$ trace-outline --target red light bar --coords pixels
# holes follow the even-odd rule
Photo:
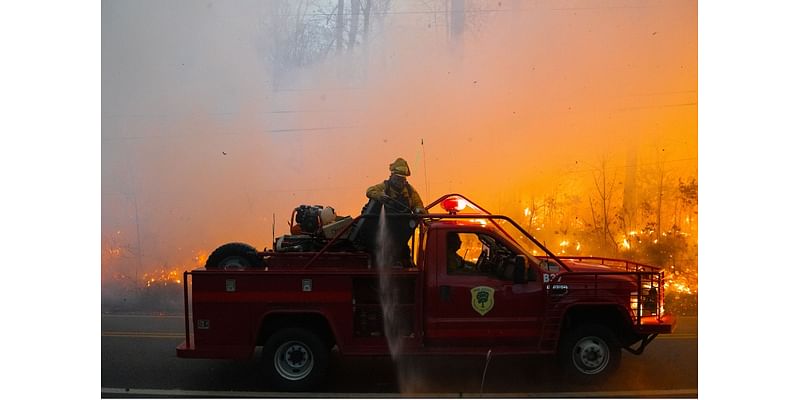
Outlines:
[[[441,207],[451,214],[454,214],[464,209],[467,203],[465,199],[457,196],[451,196],[441,202]]]

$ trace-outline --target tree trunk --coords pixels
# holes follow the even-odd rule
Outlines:
[[[352,51],[355,46],[358,30],[360,10],[361,8],[360,4],[360,0],[351,0],[351,4],[350,9],[351,11],[349,29],[348,50]]]
[[[465,25],[465,0],[451,0],[450,36],[450,43],[457,55],[461,55],[463,44],[463,36]]]
[[[661,236],[661,222],[662,204],[663,194],[664,176],[664,172],[662,168],[659,172],[660,173],[659,177],[658,194],[657,210],[657,214],[656,219],[657,217],[656,229],[657,239],[660,240]]]
[[[337,10],[336,27],[336,52],[338,55],[341,51],[343,44],[344,20],[344,0],[338,0]]]
[[[616,244],[610,229],[609,217],[611,205],[611,201],[613,197],[614,182],[616,181],[616,175],[611,179],[612,183],[607,185],[606,168],[606,161],[603,157],[601,164],[599,181],[597,175],[593,176],[595,186],[599,196],[600,202],[600,212],[602,213],[603,243],[604,250],[610,247],[608,245],[609,239],[614,246],[614,251],[618,250]]]
[[[637,200],[636,185],[637,163],[637,150],[634,144],[628,148],[627,157],[626,176],[623,191],[623,200],[622,213],[625,219],[625,224],[624,231],[629,232],[631,227],[636,226],[635,215]]]
[[[367,45],[369,34],[369,28],[370,16],[372,4],[372,0],[365,0],[364,14],[363,19],[363,24],[364,44]]]

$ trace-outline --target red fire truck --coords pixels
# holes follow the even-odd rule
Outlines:
[[[556,256],[512,219],[492,214],[463,196],[452,194],[441,197],[426,208],[442,205],[446,212],[424,214],[412,219],[413,234],[410,240],[411,262],[400,266],[384,266],[369,252],[347,245],[364,216],[337,222],[340,226],[316,237],[317,248],[296,244],[315,235],[290,235],[277,239],[270,250],[258,251],[243,243],[230,243],[215,250],[205,267],[184,273],[185,341],[176,348],[179,358],[247,359],[261,353],[269,383],[277,390],[299,391],[312,389],[323,379],[333,349],[343,356],[389,355],[392,350],[407,355],[468,355],[505,354],[556,355],[567,376],[584,381],[603,379],[618,367],[623,349],[638,356],[658,334],[672,333],[677,319],[663,311],[664,277],[661,269],[639,263],[609,258]],[[462,212],[467,205],[476,212]]]

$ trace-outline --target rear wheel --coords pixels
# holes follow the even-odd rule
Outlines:
[[[562,338],[559,350],[559,356],[561,367],[569,379],[584,383],[590,383],[605,379],[618,368],[621,357],[621,349],[613,333],[605,326],[594,324],[587,324],[579,327],[569,332]]]
[[[330,349],[325,346],[321,338],[314,332],[301,328],[286,328],[278,331],[271,336],[264,345],[263,356],[264,365],[270,385],[278,390],[291,391],[307,391],[312,389],[320,383],[324,377],[327,369],[330,356]]]
[[[211,253],[204,268],[209,269],[232,270],[239,270],[253,268],[259,268],[263,267],[263,260],[259,257],[256,249],[248,244],[242,243],[229,243],[219,247]]]

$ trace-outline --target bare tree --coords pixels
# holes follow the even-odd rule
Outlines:
[[[604,156],[601,161],[601,166],[598,171],[593,171],[593,179],[599,202],[598,206],[599,210],[596,210],[590,196],[590,206],[595,224],[597,228],[598,218],[601,225],[598,230],[602,231],[603,248],[609,248],[609,241],[613,244],[616,251],[616,243],[614,239],[610,228],[611,222],[611,208],[616,182],[616,173],[609,180],[607,173],[607,161]],[[595,214],[599,212],[599,216]]]
[[[633,142],[629,147],[627,153],[627,157],[625,169],[625,179],[623,189],[623,197],[622,208],[619,214],[619,218],[623,232],[628,232],[636,225],[635,212],[637,201],[637,167],[638,161],[637,148]]]
[[[450,0],[450,32],[449,30],[450,36],[449,37],[451,45],[456,53],[460,54],[463,48],[463,36],[465,24],[465,0]]]
[[[368,42],[370,31],[370,18],[372,11],[372,0],[365,0],[364,3],[363,25],[363,29],[364,43],[367,44]]]
[[[698,201],[698,187],[696,178],[693,177],[685,182],[681,179],[679,179],[678,186],[678,194],[676,197],[676,210],[673,219],[673,224],[680,227],[684,223],[682,217],[685,209],[689,208],[689,212],[687,224],[691,226],[692,222],[694,221],[693,214],[697,213],[696,209]]]
[[[354,49],[358,32],[360,11],[361,9],[360,0],[351,0],[350,7],[350,21],[348,29],[348,50],[352,51]]]
[[[657,195],[656,218],[656,236],[659,237],[661,236],[661,230],[662,208],[664,193],[664,182],[665,176],[663,167],[659,162],[658,177]]]
[[[337,13],[335,28],[336,32],[335,34],[336,52],[337,54],[341,53],[342,48],[343,44],[344,20],[344,0],[338,0],[337,9],[336,7]]]

